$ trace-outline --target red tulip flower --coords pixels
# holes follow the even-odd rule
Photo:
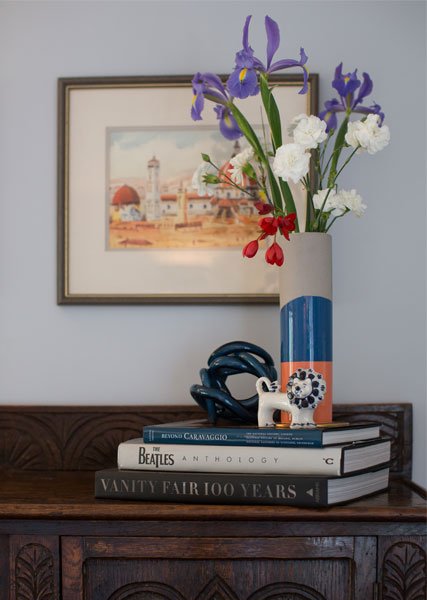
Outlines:
[[[259,246],[258,240],[252,240],[254,241],[250,241],[243,249],[243,253],[242,251],[244,257],[251,258],[255,256],[258,250]]]
[[[289,233],[295,230],[296,213],[292,213],[284,217],[282,216],[277,217],[278,227],[283,235],[289,242]]]
[[[267,250],[265,256],[267,263],[274,265],[275,264],[280,267],[284,261],[284,257],[283,250],[277,242],[274,242]]]
[[[264,232],[263,239],[268,235],[274,235],[277,233],[278,227],[278,220],[274,217],[263,217],[258,222],[259,226],[262,230]]]

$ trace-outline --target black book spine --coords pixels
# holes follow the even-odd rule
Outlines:
[[[305,506],[309,507],[324,506],[328,505],[328,479],[324,477],[278,475],[172,472],[107,469],[95,472],[95,497],[99,498],[137,500],[221,504],[252,504]]]

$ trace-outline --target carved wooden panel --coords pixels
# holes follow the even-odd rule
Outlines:
[[[124,586],[112,594],[108,600],[187,600],[176,590],[167,585],[156,583],[135,583]],[[324,596],[306,586],[300,584],[286,583],[278,583],[270,585],[264,587],[248,598],[248,600],[325,600]],[[222,578],[216,576],[210,580],[197,596],[196,600],[239,600],[235,593]]]
[[[104,407],[0,407],[0,467],[28,470],[95,470],[116,465],[117,446],[121,441],[140,436],[144,425],[200,418],[206,415],[195,405],[186,406]],[[334,418],[343,421],[367,420],[379,423],[383,432],[392,437],[393,472],[410,477],[411,469],[412,425],[412,407],[408,404],[354,404],[334,406]]]
[[[381,572],[382,600],[425,600],[427,596],[426,538],[411,538],[406,540],[396,541],[391,538],[380,538],[379,559],[379,564],[382,565]]]
[[[10,572],[9,576],[11,597],[15,600],[57,600],[59,592],[59,547],[58,538],[54,536],[10,536]]]
[[[16,600],[54,600],[54,563],[52,554],[49,549],[40,544],[26,544],[19,552],[15,560],[15,572]]]
[[[122,407],[94,407],[90,409],[83,407],[68,407],[40,408],[21,407],[13,409],[0,408],[0,466],[25,470],[92,470],[116,465],[117,447],[120,442],[133,437],[141,436],[143,426],[154,423],[200,418],[200,414],[195,407]]]
[[[391,471],[399,475],[410,479],[412,474],[412,405],[408,404],[354,404],[344,405],[334,405],[334,420],[337,420],[351,423],[360,420],[376,423],[380,426],[382,434],[390,436],[392,440],[391,449]]]
[[[178,560],[173,558],[166,560],[159,559],[119,560],[90,559],[86,561],[84,592],[86,600],[98,600],[102,598],[109,600],[342,600],[353,600],[352,572],[351,561],[346,559],[296,560],[240,558],[233,560]]]

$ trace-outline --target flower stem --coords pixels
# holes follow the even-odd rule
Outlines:
[[[331,188],[337,176],[337,166],[340,154],[345,144],[345,136],[347,132],[347,128],[349,120],[349,113],[343,121],[338,132],[334,147],[334,150],[332,154],[333,158],[332,158],[328,180],[328,188]]]
[[[353,150],[353,151],[343,164],[337,173],[336,172],[335,178],[333,182],[333,185],[335,185],[335,183],[338,177],[345,167],[348,164],[359,148],[360,147],[358,147]]]
[[[222,172],[221,175],[226,179],[228,183],[237,189],[238,189],[249,196],[255,199],[258,197],[258,196],[249,192],[244,188],[239,185],[232,180],[226,173]],[[218,174],[220,171],[219,167],[216,165],[211,161],[208,162],[217,170]],[[265,192],[265,188],[262,188],[264,192]],[[258,181],[257,179],[257,183],[260,185]]]

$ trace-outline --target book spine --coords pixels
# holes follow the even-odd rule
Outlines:
[[[292,476],[277,476],[204,473],[169,473],[161,472],[104,470],[95,473],[95,497],[100,498],[176,502],[236,504],[269,504],[303,506],[327,506],[328,486],[328,479]]]
[[[164,428],[160,426],[146,426],[143,430],[143,438],[145,443],[164,444],[162,443],[195,445],[199,444],[220,446],[225,445],[285,447],[322,447],[322,432],[317,430],[307,430],[302,433],[296,430],[238,430],[218,428],[213,431],[207,431],[201,428],[170,427]]]
[[[201,445],[193,445],[165,444],[159,445],[139,443],[132,441],[119,444],[118,451],[118,468],[123,469],[135,469],[161,471],[220,472],[233,473],[290,474],[341,476],[341,465],[342,451],[341,447],[315,448],[286,448],[223,446],[212,447]]]

